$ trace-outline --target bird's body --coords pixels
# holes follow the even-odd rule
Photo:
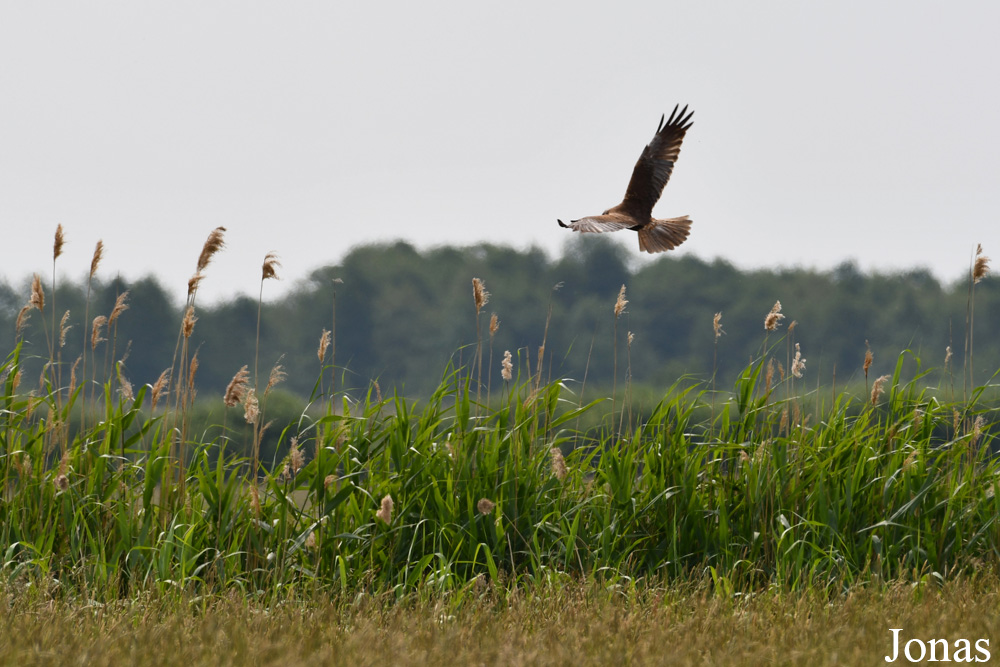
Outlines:
[[[691,123],[692,112],[688,113],[686,107],[678,113],[679,104],[665,123],[663,117],[654,137],[643,151],[635,166],[623,201],[600,215],[591,216],[571,221],[570,225],[558,220],[560,226],[584,233],[600,233],[629,229],[638,232],[640,249],[646,252],[653,253],[669,250],[683,243],[690,233],[691,220],[686,216],[664,219],[652,218],[652,210],[670,177],[674,165],[679,155],[681,143]]]

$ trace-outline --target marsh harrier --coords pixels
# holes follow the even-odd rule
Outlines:
[[[640,250],[653,253],[671,250],[685,241],[690,232],[691,220],[686,216],[676,218],[652,219],[652,211],[670,177],[686,132],[693,125],[690,121],[694,111],[687,113],[687,106],[678,114],[678,104],[665,124],[662,116],[657,132],[643,151],[635,166],[623,201],[600,215],[586,217],[566,223],[558,219],[559,226],[585,233],[613,232],[623,229],[635,230],[638,234]]]

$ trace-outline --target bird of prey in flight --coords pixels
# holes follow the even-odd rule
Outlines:
[[[684,242],[690,233],[691,220],[687,216],[663,219],[652,219],[652,211],[670,177],[686,132],[693,125],[690,121],[694,111],[687,113],[687,106],[678,113],[678,104],[665,124],[662,116],[657,132],[643,151],[635,166],[623,201],[599,215],[591,216],[572,221],[568,224],[558,220],[560,226],[584,233],[614,232],[623,229],[637,231],[640,250],[650,253],[660,252],[672,249]]]

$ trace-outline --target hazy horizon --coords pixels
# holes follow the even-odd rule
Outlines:
[[[34,272],[51,276],[51,243],[57,223],[64,224],[67,243],[58,267],[72,277],[87,270],[96,240],[105,242],[104,278],[117,272],[132,280],[153,271],[173,293],[182,294],[204,240],[215,226],[227,226],[227,249],[217,257],[200,291],[206,302],[257,292],[261,261],[269,250],[279,253],[284,281],[264,289],[269,298],[360,244],[403,239],[421,249],[446,244],[504,243],[558,254],[570,233],[554,222],[599,212],[621,200],[632,166],[663,114],[680,102],[696,112],[674,172],[654,215],[692,217],[692,235],[674,254],[723,259],[743,269],[786,265],[827,270],[852,259],[865,272],[926,268],[945,283],[961,279],[977,243],[993,253],[1000,193],[1000,126],[995,121],[1000,46],[993,34],[1000,7],[926,2],[735,5],[728,3],[507,3],[502,7],[453,2],[432,5],[212,4],[182,1],[136,5],[7,3],[0,13],[0,224],[17,249],[5,261],[0,278],[14,283]],[[616,237],[641,262],[634,234]]]

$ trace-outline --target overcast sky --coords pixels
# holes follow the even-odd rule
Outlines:
[[[336,262],[354,245],[403,238],[421,247],[489,241],[559,253],[569,234],[554,221],[598,213],[620,201],[634,163],[664,112],[686,102],[695,110],[694,123],[655,216],[691,215],[692,235],[677,253],[726,259],[741,267],[831,267],[853,258],[865,269],[929,268],[944,281],[962,276],[977,241],[996,255],[1000,204],[1000,4],[926,2],[502,2],[18,2],[0,0],[0,225],[6,245],[0,278],[16,284],[32,272],[51,273],[52,238],[60,222],[68,243],[58,266],[70,278],[85,274],[97,239],[107,246],[101,275],[135,278],[153,271],[180,297],[208,233],[219,224],[228,228],[226,249],[211,266],[199,294],[212,301],[258,290],[261,260],[269,250],[280,254],[285,281],[264,291],[275,297],[313,269]],[[620,239],[639,258],[635,234],[619,232]]]

